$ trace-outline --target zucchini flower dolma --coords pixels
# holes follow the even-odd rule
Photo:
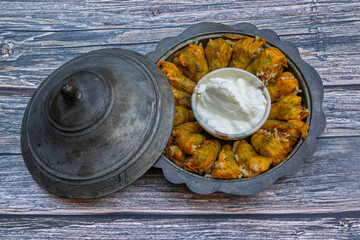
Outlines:
[[[207,140],[203,142],[200,146],[194,153],[191,160],[184,165],[184,169],[191,171],[201,174],[210,174],[211,172],[211,168],[213,165],[218,156],[221,147],[220,143],[216,140],[215,139],[211,140]]]
[[[291,120],[296,122],[289,122],[291,121],[286,122],[277,120],[267,120],[263,126],[261,128],[269,132],[278,139],[282,143],[284,150],[287,154],[292,150],[292,146],[297,142],[300,137],[304,138],[303,134],[307,137],[307,132],[308,126],[307,124],[299,120]]]
[[[309,115],[309,110],[302,106],[301,105],[302,98],[301,97],[296,95],[297,94],[290,94],[280,98],[279,100],[271,105],[271,108],[269,116],[270,119],[285,120],[301,120],[305,118]]]
[[[273,80],[283,71],[283,66],[287,67],[287,61],[285,55],[278,49],[274,47],[268,47],[270,48],[265,48],[265,50],[261,52],[258,56],[254,58],[246,68],[245,70],[250,72],[257,76],[267,86],[268,82]]]
[[[276,165],[284,160],[288,152],[284,149],[283,145],[278,138],[277,138],[272,134],[263,129],[259,129],[256,133],[252,135],[251,140],[251,144],[256,151],[257,152],[261,155],[265,157],[270,158],[273,160],[272,165]]]
[[[176,141],[181,150],[186,154],[193,154],[196,150],[200,144],[201,144],[206,140],[205,136],[202,135],[197,133],[181,133],[176,137]]]
[[[168,80],[171,85],[177,89],[185,92],[191,95],[196,85],[197,84],[193,81],[192,81],[182,74],[178,67],[172,63],[164,61],[159,61],[158,66],[164,74]]]
[[[300,138],[301,136],[304,140],[307,136],[307,132],[309,128],[309,126],[304,122],[300,120],[290,120],[286,122],[272,119],[268,119],[261,128],[264,129],[268,131],[273,132],[275,131],[275,129],[280,132],[283,132],[289,135],[289,137]]]
[[[168,142],[168,145],[174,145],[176,136],[180,134],[181,133],[201,133],[203,129],[202,128],[198,122],[187,122],[185,123],[184,123],[175,127],[173,127],[171,135]]]
[[[184,123],[194,121],[195,119],[195,118],[192,111],[181,106],[175,106],[175,113],[174,122],[174,126],[177,126]]]
[[[176,137],[178,134],[183,133],[201,133],[203,129],[202,128],[199,123],[195,121],[196,122],[188,122],[180,125],[173,128],[171,135],[171,136]]]
[[[177,105],[182,106],[188,109],[191,109],[191,95],[188,94],[188,93],[181,91],[177,89],[171,85],[172,90],[176,106]]]
[[[271,99],[272,103],[276,101],[282,96],[283,96],[287,95],[291,93],[295,93],[300,90],[299,89],[299,85],[298,81],[291,72],[283,72],[276,78],[274,82],[268,82],[270,83],[266,86],[269,92]]]
[[[183,166],[184,163],[186,158],[185,154],[184,154],[178,146],[174,145],[170,145],[166,147],[165,150],[166,155],[176,164],[179,166]]]
[[[261,173],[269,169],[270,166],[272,162],[272,158],[265,157],[258,155],[250,144],[249,144],[244,140],[239,140],[241,141],[236,141],[233,146],[233,150],[235,154],[235,158],[238,164],[239,164],[239,168],[242,173],[245,177],[251,177]]]
[[[297,126],[300,130],[302,134],[301,134],[303,139],[305,139],[306,138],[308,134],[309,126],[308,124],[300,120],[289,120],[288,122],[293,124]]]
[[[208,64],[209,70],[210,72],[217,69],[228,67],[232,54],[233,50],[229,43],[225,41],[225,40],[221,38],[218,38],[214,40],[210,40],[207,44],[205,51],[206,57]]]
[[[221,149],[217,160],[214,165],[214,168],[211,174],[213,178],[220,179],[236,179],[239,177],[240,171],[238,166],[235,160],[234,153],[233,153],[230,145],[224,145]]]
[[[244,36],[245,37],[241,37],[239,41],[237,41],[233,47],[233,54],[232,59],[230,63],[230,67],[240,68],[241,69],[245,69],[246,67],[254,57],[255,57],[263,50],[263,46],[266,44],[265,40],[256,36],[255,38]]]
[[[176,66],[183,72],[183,74],[192,80],[196,82],[197,82],[205,75],[209,72],[206,59],[205,60],[205,55],[203,47],[200,45],[195,45],[191,43],[186,47],[184,49],[179,51],[175,53],[175,56],[173,61]]]

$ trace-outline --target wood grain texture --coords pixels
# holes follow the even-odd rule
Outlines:
[[[122,1],[102,0],[96,1],[33,0],[29,1],[0,1],[0,237],[5,239],[94,238],[140,239],[217,238],[282,239],[360,239],[360,158],[359,153],[360,137],[360,3],[356,0],[294,0],[250,1],[220,0],[180,1],[134,0]],[[20,153],[20,135],[23,113],[32,94],[39,85],[50,73],[69,60],[83,53],[102,48],[118,47],[132,50],[144,54],[155,49],[157,42],[164,37],[176,36],[192,24],[204,21],[232,24],[248,21],[261,29],[271,29],[278,33],[282,40],[292,42],[298,47],[303,59],[318,71],[324,83],[325,97],[323,107],[327,117],[327,128],[319,140],[319,148],[314,156],[306,160],[302,168],[295,175],[283,177],[268,189],[258,194],[244,197],[217,193],[206,195],[193,194],[185,185],[175,185],[166,181],[160,169],[152,169],[130,186],[106,197],[89,200],[64,199],[49,193],[38,185],[27,170]]]
[[[99,216],[91,218],[87,217],[45,217],[31,218],[27,217],[11,218],[4,218],[5,222],[0,222],[0,234],[5,239],[62,239],[66,238],[77,239],[226,239],[306,239],[310,240],[317,239],[321,239],[354,240],[360,238],[360,221],[358,218],[342,216],[343,217],[303,217],[299,216],[293,217],[277,217],[270,218],[267,216],[230,216],[220,217],[206,216],[202,217],[196,216],[176,216],[170,218],[166,216],[153,216],[150,218],[145,215],[139,215],[123,216]],[[273,230],[274,234],[269,230]]]
[[[163,176],[160,169],[152,169],[130,186],[118,192],[105,197],[89,200],[74,200],[58,197],[41,188],[34,180],[26,168],[20,155],[12,155],[0,156],[0,197],[0,214],[96,214],[119,213],[159,213],[176,214],[180,213],[197,214],[227,214],[231,213],[242,214],[278,214],[301,213],[315,213],[360,211],[359,201],[360,197],[360,157],[357,150],[360,143],[360,137],[348,137],[344,138],[323,138],[319,140],[319,149],[313,157],[306,160],[299,172],[294,175],[282,178],[268,189],[258,194],[247,196],[234,196],[221,193],[215,193],[206,196],[192,193],[185,185],[175,185],[168,182]]]
[[[360,57],[357,53],[360,47],[360,37],[359,32],[352,29],[359,29],[360,25],[358,13],[360,7],[357,1],[350,2],[292,1],[277,1],[273,2],[265,1],[256,1],[253,5],[246,4],[242,1],[200,1],[195,4],[185,1],[180,4],[169,1],[160,2],[152,1],[144,1],[116,2],[108,1],[96,3],[84,1],[78,4],[46,2],[18,2],[0,2],[0,9],[5,9],[0,12],[0,44],[5,44],[11,48],[11,53],[0,55],[0,86],[21,86],[36,87],[49,74],[65,62],[82,53],[101,48],[110,47],[119,47],[145,53],[153,50],[157,42],[164,37],[175,36],[194,23],[205,21],[221,22],[227,24],[233,24],[246,21],[257,25],[260,29],[269,28],[275,31],[280,35],[282,40],[290,41],[298,46],[304,60],[317,69],[326,85],[353,84],[359,84],[360,69],[359,64]]]

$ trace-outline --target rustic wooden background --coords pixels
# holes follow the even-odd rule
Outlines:
[[[233,0],[171,1],[113,1],[109,0],[67,1],[0,1],[0,238],[7,239],[75,238],[98,239],[112,238],[129,239],[142,238],[165,239],[190,238],[197,239],[206,238],[295,239],[360,239],[360,5],[359,0],[279,0],[237,1]],[[279,179],[272,187],[258,194],[244,197],[217,193],[205,196],[192,193],[186,186],[170,184],[163,176],[161,170],[152,169],[132,185],[114,194],[96,200],[73,200],[61,198],[47,192],[36,183],[25,166],[20,152],[20,134],[21,122],[25,108],[33,92],[46,76],[67,61],[85,52],[106,47],[118,47],[133,50],[144,54],[155,49],[157,42],[164,37],[175,36],[191,25],[203,21],[219,22],[226,24],[249,22],[262,29],[272,29],[280,35],[282,40],[290,41],[298,46],[304,60],[313,66],[322,77],[325,91],[324,109],[327,116],[327,128],[319,140],[319,148],[314,156],[306,160],[300,171],[295,175]]]

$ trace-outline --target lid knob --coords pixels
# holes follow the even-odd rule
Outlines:
[[[60,92],[63,98],[72,103],[76,103],[79,102],[82,96],[82,93],[76,88],[77,87],[71,84],[67,83],[60,88]]]
[[[88,128],[97,122],[105,113],[110,105],[112,97],[111,94],[111,88],[105,76],[111,79],[111,76],[104,71],[95,68],[90,70],[85,69],[75,72],[64,78],[59,76],[58,84],[54,85],[47,98],[48,109],[47,113],[48,119],[55,128],[69,132],[79,131]]]

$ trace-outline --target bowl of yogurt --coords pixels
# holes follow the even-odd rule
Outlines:
[[[194,90],[191,101],[192,105],[192,109],[195,117],[201,126],[210,134],[215,137],[227,140],[233,140],[245,138],[256,132],[264,124],[268,117],[270,112],[271,104],[270,96],[268,91],[260,79],[254,75],[244,70],[236,68],[223,68],[211,72],[201,78]]]

